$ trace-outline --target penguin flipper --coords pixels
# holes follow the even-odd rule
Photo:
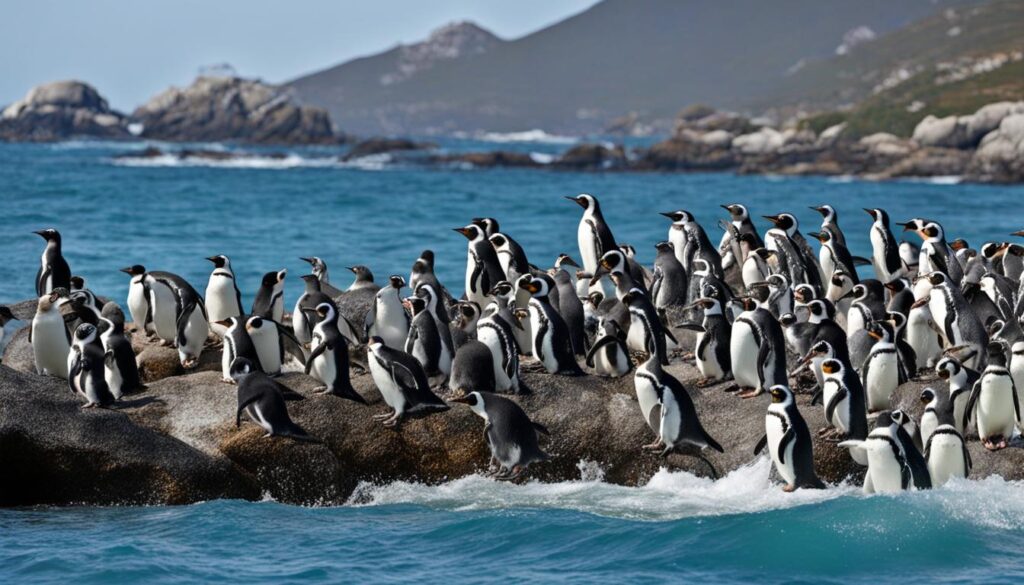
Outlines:
[[[663,328],[664,330],[665,337],[673,342],[674,344],[679,345],[679,341],[677,339],[672,333],[668,327],[667,326]]]
[[[308,376],[315,360],[315,359],[322,355],[325,351],[332,350],[329,344],[325,342],[318,345],[313,348],[309,356],[306,360],[305,367],[305,372]]]
[[[593,360],[594,355],[603,347],[612,343],[621,344],[621,340],[614,336],[607,335],[594,342],[590,349],[586,355],[585,362],[591,368],[595,367]]]
[[[274,321],[280,336],[283,336],[282,342],[283,352],[286,352],[296,358],[299,363],[306,365],[306,358],[301,345],[291,328],[288,328]]]
[[[788,445],[796,439],[796,433],[791,425],[785,432],[781,438],[777,447],[777,457],[781,465],[786,463],[785,452]]]
[[[754,448],[753,453],[754,455],[758,455],[762,451],[764,450],[767,445],[767,433],[759,439]]]
[[[980,379],[974,383],[964,411],[962,428],[966,431],[968,427],[972,413],[976,406],[976,403],[980,393]],[[1016,398],[1016,393],[1014,393],[1014,397]]]
[[[819,403],[823,397],[823,391],[819,389],[812,395],[809,405],[813,406]]]
[[[347,325],[352,332],[358,336],[360,329],[355,326],[347,316],[340,315],[340,317]],[[365,337],[363,338],[358,338],[353,340],[349,340],[350,343],[362,343],[365,341]]]
[[[77,391],[74,385],[74,380],[82,371],[84,367],[81,351],[79,350],[77,346],[73,346],[71,351],[74,353],[68,375],[67,381],[70,389],[73,394],[77,394]]]
[[[531,423],[535,430],[545,435],[550,436],[550,431],[543,425],[539,423],[531,421]]]
[[[868,266],[872,265],[872,261],[870,259],[860,256],[851,256],[852,261],[854,266]]]
[[[831,398],[825,408],[825,416],[826,424],[832,425],[832,420],[835,410],[841,401],[843,399],[847,397],[849,393],[847,388],[841,387]]]
[[[1021,421],[1021,414],[1019,400],[1017,385],[1013,385],[1012,390],[1012,394],[1014,410],[1017,422],[1020,423]]]
[[[260,395],[256,393],[253,393],[238,404],[238,407],[236,413],[236,428],[240,427],[241,419],[241,414],[246,408],[260,399]]]
[[[849,440],[838,443],[838,447],[843,447],[848,449],[854,461],[863,466],[867,466],[867,454],[863,440],[858,439],[856,440]]]

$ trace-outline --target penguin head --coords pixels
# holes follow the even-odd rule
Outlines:
[[[778,321],[780,325],[784,328],[788,328],[797,323],[796,316],[792,313],[786,313],[779,316]]]
[[[909,415],[900,409],[896,409],[898,410],[893,410],[890,414],[891,423],[900,426],[902,426],[908,422],[909,422]],[[879,423],[881,423],[881,418],[879,418]]]
[[[822,374],[825,376],[841,376],[843,373],[843,365],[839,360],[833,359],[826,359],[821,365]]]
[[[827,244],[832,240],[832,236],[830,232],[826,231],[819,232],[808,232],[810,236],[816,239],[823,244]]]
[[[884,209],[876,208],[864,208],[864,211],[872,218],[875,223],[879,223],[887,228],[890,222],[888,214]]]
[[[528,292],[534,297],[543,297],[548,295],[550,288],[545,279],[541,277],[529,275],[525,275],[518,280],[518,286]]]
[[[461,301],[456,304],[457,312],[457,317],[454,322],[457,327],[465,331],[473,331],[481,315],[480,305],[472,301]]]
[[[300,257],[299,259],[309,264],[315,272],[318,268],[321,269],[326,268],[326,264],[322,259],[318,257],[313,256],[311,257]]]
[[[769,389],[769,393],[773,404],[787,404],[793,402],[793,394],[791,389],[787,386],[780,384],[776,384]]]
[[[242,378],[254,372],[255,368],[253,363],[250,359],[243,357],[236,357],[231,363],[229,367],[229,376],[237,382]]]
[[[261,286],[269,288],[273,288],[280,284],[282,284],[288,271],[284,269],[276,272],[272,271],[264,274],[261,280]]]
[[[74,335],[76,343],[87,344],[92,342],[96,338],[97,332],[97,328],[93,325],[86,323],[78,325]]]
[[[687,210],[678,210],[670,212],[660,212],[660,214],[672,220],[673,223],[682,224],[690,223],[694,221],[694,217]]]
[[[473,391],[458,397],[450,399],[449,402],[465,404],[469,406],[474,412],[481,413],[484,411],[484,397],[479,391]]]
[[[808,284],[803,283],[798,285],[794,289],[794,298],[801,303],[806,304],[815,299],[816,295],[814,288]]]
[[[85,289],[85,280],[83,277],[76,275],[72,275],[69,281],[72,291],[79,291]]]
[[[799,225],[797,219],[792,214],[786,213],[782,213],[774,216],[762,216],[766,219],[773,223],[775,227],[782,230],[791,235],[798,229]]]
[[[867,329],[868,335],[879,342],[892,342],[895,336],[892,325],[887,322],[878,322],[876,321],[869,325]]]
[[[907,318],[902,312],[891,311],[886,313],[888,322],[892,324],[895,334],[897,334],[907,325]]]
[[[125,273],[133,277],[143,275],[147,272],[144,266],[136,264],[131,266],[120,269],[120,271]]]
[[[674,246],[671,242],[667,241],[662,241],[655,244],[655,248],[659,254],[674,254]]]
[[[621,243],[617,245],[619,249],[628,259],[634,259],[636,255],[636,250],[632,245],[625,243]]]
[[[228,318],[214,323],[215,324],[223,327],[227,330],[232,330],[236,327],[242,322],[241,317],[237,316],[233,316]]]
[[[9,307],[5,306],[0,306],[0,327],[4,326],[9,322],[17,319],[11,311]]]
[[[908,284],[905,279],[900,278],[896,278],[884,284],[884,287],[893,293],[897,293],[902,291],[908,288]]]
[[[606,273],[611,272],[620,272],[624,269],[626,262],[626,255],[620,250],[610,250],[603,255],[599,261],[599,271],[600,273],[602,268]]]
[[[925,225],[925,220],[917,218],[913,218],[905,222],[896,222],[895,226],[896,225],[902,227],[904,232],[912,231],[913,232],[919,233],[919,230]]]
[[[747,209],[744,205],[735,203],[733,204],[721,205],[721,207],[729,212],[732,221],[742,221],[750,219]]]
[[[990,366],[1006,367],[1008,363],[1008,355],[1010,352],[1009,344],[1003,340],[998,339],[989,342],[987,346],[988,362]]]
[[[742,311],[751,311],[755,310],[758,306],[757,301],[753,297],[749,296],[743,296],[741,297],[736,297],[732,300],[739,305]]]
[[[402,303],[410,312],[414,317],[426,309],[427,304],[424,298],[417,296],[411,296],[403,299]]]
[[[920,398],[921,403],[926,404],[926,405],[936,400],[938,395],[934,389],[930,387],[925,387],[922,391],[919,398]]]
[[[639,303],[641,299],[644,295],[643,291],[638,288],[633,288],[625,294],[622,299],[622,303],[628,306],[633,306]]]
[[[503,280],[494,285],[487,294],[492,297],[499,298],[503,298],[512,294],[513,290],[512,284],[507,281]]]
[[[307,292],[312,291],[321,291],[321,282],[319,278],[314,274],[307,274],[300,277],[301,280],[305,283]]]
[[[957,374],[962,370],[962,364],[956,358],[950,357],[944,357],[935,365],[935,370],[938,377],[944,380],[948,380]]]
[[[935,241],[944,239],[944,231],[942,227],[938,222],[933,221],[929,221],[919,228],[918,232],[923,239]]]
[[[823,340],[818,342],[809,350],[809,357],[833,358],[835,355],[834,349],[829,342]]]
[[[453,228],[453,231],[459,232],[471,241],[476,241],[480,239],[484,239],[486,237],[484,231],[479,225],[470,224],[460,228]]]
[[[354,265],[346,268],[355,275],[355,280],[358,282],[363,282],[374,283],[374,276],[370,268],[364,265]]]
[[[810,209],[814,210],[821,214],[825,223],[833,223],[837,221],[837,214],[834,208],[828,204],[824,204],[819,206],[811,206]]]
[[[331,303],[324,302],[319,304],[315,309],[316,315],[323,321],[329,321],[333,320],[336,313],[335,306]]]
[[[433,271],[434,263],[434,252],[428,249],[423,251],[418,259],[414,263],[412,267],[412,272],[415,274],[421,274],[431,272]]]
[[[946,274],[942,272],[938,271],[933,271],[927,275],[927,279],[933,287],[940,286],[948,282],[948,278]]]
[[[423,283],[415,289],[414,295],[424,301],[424,306],[428,309],[432,311],[436,308],[438,297],[432,285]]]
[[[44,295],[38,299],[37,306],[37,310],[40,312],[47,312],[55,307],[63,304],[69,300],[69,296],[67,289],[57,288],[52,291],[48,294]]]
[[[479,218],[480,217],[471,219],[471,223],[481,228],[486,236],[491,236],[500,232],[500,226],[498,221],[494,218],[489,217]]]
[[[963,238],[957,238],[950,242],[949,243],[949,248],[955,252],[958,252],[962,250],[968,250],[970,246],[967,240]],[[997,246],[999,244],[991,243],[983,244],[982,248],[983,254],[986,245],[993,244]]]
[[[402,276],[398,275],[390,275],[389,278],[389,283],[390,287],[399,290],[406,286],[406,281]]]
[[[574,197],[572,196],[566,196],[565,198],[576,203],[585,210],[591,211],[592,210],[597,210],[598,206],[597,200],[592,195],[586,194],[581,194]]]
[[[33,232],[41,237],[48,242],[53,242],[59,244],[61,241],[61,236],[59,232],[55,229],[51,228],[44,229]]]
[[[815,299],[806,305],[808,311],[809,311],[811,322],[818,322],[830,318],[829,309],[825,301],[821,299]]]
[[[509,247],[509,241],[508,237],[501,233],[496,233],[488,237],[488,241],[489,240],[496,250],[507,250]]]
[[[877,414],[875,424],[875,429],[890,428],[893,424],[897,425],[901,424],[896,422],[896,416],[893,416],[899,411],[886,411],[882,411]],[[899,417],[902,422],[902,414],[900,411]]]
[[[1005,253],[1011,245],[1005,242],[1000,243],[994,242],[985,242],[982,246],[980,251],[983,257],[990,260],[994,259]],[[950,247],[957,251],[959,249],[953,247],[958,243],[956,242],[964,241],[959,239],[951,243]]]
[[[214,264],[215,268],[224,268],[230,266],[230,262],[227,256],[223,255],[217,255],[206,258],[206,259]]]
[[[376,353],[385,347],[384,341],[381,337],[377,336],[371,336],[367,341],[367,347],[370,352]]]
[[[759,303],[767,303],[771,296],[771,290],[767,282],[756,282],[751,284],[748,286],[749,292],[749,296]]]
[[[565,266],[570,266],[574,267],[579,268],[579,265],[568,255],[564,253],[560,253],[556,259],[554,266],[559,269],[561,269]]]
[[[599,291],[594,291],[587,296],[587,300],[595,309],[601,305],[605,298],[603,293]]]
[[[777,292],[779,294],[789,289],[789,281],[787,277],[780,273],[770,274],[766,280],[767,285],[771,288],[773,292]]]
[[[250,316],[245,324],[245,330],[251,334],[257,334],[262,332],[266,322],[264,318],[257,316]]]

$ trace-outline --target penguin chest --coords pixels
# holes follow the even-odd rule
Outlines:
[[[954,389],[950,387],[951,400],[953,404],[954,426],[962,435],[965,431],[963,421],[970,393],[970,389],[962,390],[958,392]],[[975,416],[972,414],[972,422]]]
[[[730,351],[734,377],[739,385],[746,388],[759,386],[758,366],[757,359],[759,350],[754,333],[747,321],[736,320],[732,329],[730,344]]]
[[[1001,436],[1008,440],[1012,437],[1015,421],[1015,413],[1013,403],[1013,386],[1011,376],[1003,374],[987,373],[982,377],[980,392],[977,402],[977,426],[979,434],[982,439]]]
[[[967,477],[968,472],[965,459],[963,455],[963,447],[961,437],[951,433],[941,433],[933,437],[931,441],[927,463],[927,467],[934,487],[942,485],[955,477],[963,478]]]
[[[620,377],[628,371],[628,356],[623,352],[618,344],[614,344],[601,349],[594,356],[595,369],[598,374],[610,377]]]
[[[765,427],[767,440],[766,444],[771,458],[776,469],[781,477],[788,485],[792,485],[796,478],[793,454],[795,441],[790,441],[784,452],[784,463],[779,456],[779,446],[785,433],[784,422],[783,418],[773,413],[765,416]]]
[[[886,264],[886,239],[881,228],[876,227],[872,227],[870,233],[870,239],[872,247],[872,258],[874,265],[876,276],[885,283],[889,280]]]
[[[951,344],[956,341],[952,339],[948,339],[946,324],[950,317],[944,295],[938,290],[933,290],[930,295],[929,305],[928,306],[933,320],[936,324],[942,335],[946,340],[947,344]]]
[[[883,438],[874,438],[869,436],[866,442],[866,452],[871,485],[875,493],[895,493],[903,490],[902,475],[902,467],[896,456],[891,443]]]
[[[878,345],[869,357],[870,362],[868,374],[865,380],[865,388],[868,399],[868,409],[872,411],[881,410],[889,406],[889,397],[898,385],[899,373],[897,355],[894,348],[884,351],[878,351]]]
[[[941,351],[936,333],[931,327],[931,314],[929,310],[923,307],[911,310],[907,325],[906,338],[907,343],[914,349],[916,356],[916,364],[919,369],[927,367],[934,361]]]
[[[67,380],[68,374],[68,360],[70,349],[64,323],[58,312],[52,310],[48,313],[37,314],[32,325],[32,346],[38,373],[61,377]]]
[[[189,315],[183,332],[184,336],[184,343],[179,345],[179,357],[183,361],[189,358],[194,358],[198,359],[208,338],[209,332],[208,320],[204,316],[201,307],[197,304]]]
[[[855,304],[850,307],[847,316],[847,333],[848,337],[854,335],[852,334],[865,328],[865,317],[863,313],[863,310],[860,305]]]
[[[593,231],[585,219],[579,223],[578,230],[578,244],[585,270],[593,274],[597,268],[598,257],[596,244]]]
[[[678,445],[681,441],[683,435],[682,420],[682,414],[680,406],[671,391],[666,388],[663,392],[660,403],[661,407],[659,433],[662,441],[667,445]]]
[[[398,411],[404,411],[405,399],[400,387],[391,376],[391,373],[382,366],[375,357],[371,354],[368,360],[371,374],[385,402],[391,407]]]
[[[140,283],[132,282],[129,287],[127,303],[132,320],[141,331],[147,311],[149,302],[146,297],[143,285]]]
[[[172,342],[176,340],[176,326],[177,308],[175,299],[170,289],[160,282],[154,281],[150,287],[150,297],[149,301],[152,308],[152,319],[157,334],[162,340]]]
[[[627,346],[630,351],[641,353],[648,353],[647,332],[646,327],[641,321],[639,317],[631,312],[630,315],[630,326],[627,335]]]
[[[696,336],[696,346],[695,359],[697,367],[703,377],[714,380],[720,380],[724,378],[726,374],[723,369],[717,358],[717,347],[718,343],[714,336],[704,333],[698,333]]]
[[[685,262],[687,250],[686,248],[687,244],[685,232],[681,229],[677,229],[673,227],[669,230],[668,241],[673,244],[673,249],[675,257],[680,264],[685,266]]]
[[[1019,389],[1024,388],[1024,342],[1018,342],[1013,345],[1011,358],[1009,366],[1009,370],[1015,387]]]
[[[660,410],[655,410],[658,405],[658,392],[656,388],[654,380],[647,376],[643,376],[638,374],[635,378],[635,390],[639,406],[644,419],[652,430],[659,433],[660,425]]]
[[[311,334],[308,320],[306,316],[301,310],[301,306],[307,295],[301,295],[296,303],[291,316],[293,333],[298,341],[303,344],[311,342]],[[210,321],[213,322],[212,313],[208,303],[207,308],[210,313],[211,317]]]
[[[495,377],[496,390],[500,392],[510,390],[511,382],[505,370],[504,365],[512,350],[503,343],[501,335],[498,330],[498,326],[493,324],[493,322],[485,321],[478,326],[478,341],[485,344],[490,350],[493,369]]]
[[[833,411],[831,420],[825,421],[837,429],[842,433],[848,433],[850,428],[850,398],[848,394],[844,397],[840,398]],[[823,403],[827,406],[832,400],[834,396],[842,390],[841,382],[837,380],[826,380],[823,385]]]
[[[483,289],[482,283],[485,273],[484,267],[479,265],[477,258],[470,249],[467,256],[465,279],[465,287],[467,299],[477,302],[487,293]]]
[[[104,367],[104,379],[111,393],[115,399],[120,399],[124,393],[123,388],[124,382],[116,360],[110,365]]]
[[[938,420],[934,410],[927,410],[921,415],[920,428],[921,440],[923,445],[927,445],[929,438],[931,437],[938,425]]]
[[[238,304],[233,281],[230,277],[213,274],[210,278],[205,295],[205,301],[209,318],[211,322],[221,321],[240,314],[241,310]]]
[[[557,371],[559,367],[558,361],[554,349],[554,331],[542,307],[537,304],[530,302],[530,320],[533,337],[534,356],[540,358],[546,370],[552,373]]]
[[[765,278],[760,266],[756,259],[756,257],[752,255],[745,260],[742,266],[742,277],[744,286],[749,288],[754,283],[763,282]]]
[[[397,349],[403,349],[408,335],[408,324],[404,310],[396,297],[384,302],[379,302],[377,306],[377,313],[373,327],[373,334],[382,338],[386,346]]]
[[[311,374],[330,388],[337,377],[337,371],[335,357],[333,351],[326,350],[314,359],[311,369]]]

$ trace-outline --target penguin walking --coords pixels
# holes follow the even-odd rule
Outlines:
[[[864,493],[896,493],[909,489],[930,489],[932,486],[930,474],[924,458],[903,426],[906,416],[901,410],[894,411],[882,411],[877,418],[875,427],[865,440],[852,440],[840,442],[839,446],[848,448],[855,461],[868,463],[863,487]]]
[[[501,396],[474,391],[451,401],[468,405],[474,413],[484,419],[485,423],[484,435],[491,453],[489,474],[497,480],[514,480],[522,476],[531,464],[546,461],[551,457],[541,449],[538,442],[538,433],[550,434],[546,427],[530,420],[521,407],[513,401]]]
[[[431,391],[426,374],[417,359],[402,351],[388,347],[380,337],[373,336],[368,343],[368,361],[371,375],[385,402],[394,411],[374,416],[374,420],[381,421],[384,426],[397,427],[406,416],[425,416],[451,409],[448,405]]]
[[[426,309],[426,299],[414,296],[404,299],[404,303],[410,310],[412,318],[407,338],[403,350],[417,359],[420,363],[428,377],[440,377],[446,381],[451,372],[452,362],[452,353],[443,346],[434,316]]]
[[[312,309],[304,309],[309,313],[308,317],[317,322],[312,334],[310,355],[306,361],[305,372],[325,384],[315,392],[328,394],[363,404],[368,403],[352,386],[350,379],[350,361],[348,343],[346,339],[340,332],[337,325],[337,312],[333,303],[325,302]]]
[[[475,302],[481,306],[485,306],[488,301],[486,294],[497,282],[505,279],[505,275],[501,269],[501,265],[493,245],[487,238],[483,229],[476,225],[470,224],[461,228],[453,228],[468,239],[465,285],[466,299]]]
[[[73,343],[68,360],[68,381],[70,390],[85,399],[87,403],[81,408],[108,407],[116,400],[106,382],[105,369],[106,357],[96,326],[84,322],[75,331]]]
[[[71,271],[67,262],[62,255],[62,243],[61,234],[55,229],[49,228],[33,232],[46,240],[46,246],[42,254],[40,266],[36,279],[36,289],[37,297],[43,297],[57,288],[63,288],[70,291],[71,287]]]
[[[615,320],[601,317],[599,321],[597,338],[591,347],[586,357],[586,363],[598,375],[613,378],[617,378],[625,375],[633,368],[626,342],[626,333],[620,328]]]
[[[825,407],[825,419],[843,439],[864,440],[868,434],[864,389],[859,379],[841,360],[832,358],[824,361],[820,366],[824,376],[823,392]]]
[[[785,483],[782,491],[791,492],[799,488],[810,489],[825,489],[825,485],[818,477],[814,469],[813,448],[810,432],[804,419],[797,408],[793,391],[786,385],[774,385],[769,390],[771,401],[765,417],[765,434],[758,442],[754,450],[755,455],[767,447],[775,468]]]
[[[262,372],[258,371],[248,359],[240,357],[234,360],[230,367],[230,374],[238,385],[237,394],[236,427],[240,427],[242,413],[245,412],[251,420],[264,429],[266,438],[277,436],[287,437],[300,442],[321,443],[322,441],[310,435],[289,417],[285,399],[297,399],[302,397],[280,384]]]
[[[886,322],[872,323],[867,333],[876,341],[862,367],[861,374],[862,383],[867,397],[867,407],[869,413],[876,413],[890,408],[890,397],[897,387],[908,379],[900,361],[899,355],[894,342],[894,332],[891,325]]]
[[[268,272],[261,278],[261,285],[257,293],[250,314],[282,323],[284,315],[284,298],[283,294],[284,282],[287,272],[286,268],[276,272]]]
[[[177,348],[180,362],[185,369],[192,369],[198,366],[200,357],[209,334],[209,323],[203,300],[191,285],[180,276],[166,272],[149,272],[146,279],[150,293],[150,301],[158,333],[164,340],[169,325],[173,327],[173,341]]]
[[[400,294],[401,289],[405,287],[405,279],[400,276],[392,275],[389,279],[388,284],[376,293],[374,305],[366,316],[366,327],[367,337],[375,336],[381,338],[386,345],[392,348],[403,348],[407,339],[410,322],[410,318],[403,305]]]
[[[67,302],[67,290],[59,288],[39,297],[37,307],[29,332],[29,341],[33,350],[36,374],[53,376],[68,379],[68,359],[72,344],[72,337],[66,326],[60,307]]]
[[[243,315],[230,317],[217,323],[223,330],[223,347],[221,363],[222,373],[222,382],[233,384],[237,382],[230,371],[237,358],[245,358],[248,362],[250,369],[257,371],[263,371],[263,367],[259,360],[258,353],[247,328],[248,316]]]
[[[596,275],[599,261],[604,254],[612,250],[617,250],[616,241],[610,228],[604,218],[598,200],[590,194],[581,194],[575,197],[565,196],[566,199],[573,201],[583,208],[584,212],[579,223],[577,233],[578,244],[582,261],[586,272]]]
[[[970,416],[975,415],[978,434],[984,447],[992,452],[1006,448],[1021,420],[1021,412],[1018,391],[1006,366],[1006,352],[1002,342],[994,342],[988,345],[988,364],[973,387],[962,421],[963,427],[967,428]]]
[[[552,279],[545,275],[537,277],[526,275],[520,281],[519,286],[530,293],[529,310],[531,328],[533,335],[532,344],[533,354],[550,374],[579,375],[583,373],[575,359],[572,349],[567,325],[552,305],[548,296],[553,283]]]
[[[477,324],[477,339],[488,347],[491,353],[496,392],[507,392],[518,393],[520,388],[519,377],[519,354],[513,329],[521,327],[520,322],[507,307],[507,297],[511,292],[511,285],[504,281],[491,291],[495,299],[484,310]]]
[[[227,320],[231,317],[239,316],[243,314],[240,291],[229,258],[223,254],[207,258],[214,266],[205,293],[205,300],[208,316],[211,323]]]
[[[103,325],[100,337],[105,354],[105,379],[114,398],[119,400],[123,395],[147,388],[142,382],[133,348],[124,331],[124,314],[116,303],[111,302],[104,306],[101,312],[100,320]]]
[[[701,387],[727,379],[732,376],[732,368],[730,347],[731,339],[731,325],[724,313],[724,306],[719,298],[718,290],[713,287],[706,287],[708,295],[696,300],[693,304],[703,310],[704,318],[701,324],[685,324],[683,327],[697,331],[694,355],[696,365],[702,377],[696,386]]]

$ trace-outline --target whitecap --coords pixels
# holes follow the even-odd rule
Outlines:
[[[558,144],[571,144],[577,142],[577,138],[566,136],[550,134],[540,129],[533,129],[524,131],[503,133],[493,132],[487,132],[478,136],[479,140],[490,142],[508,143],[527,142],[532,142]]]
[[[246,155],[220,160],[202,157],[184,156],[169,153],[153,157],[128,157],[112,159],[112,163],[117,166],[134,167],[202,167],[232,169],[257,169],[280,170],[308,167],[320,167],[343,166],[334,158],[323,157],[317,158],[308,158],[293,154],[282,157],[275,157],[255,155]]]

